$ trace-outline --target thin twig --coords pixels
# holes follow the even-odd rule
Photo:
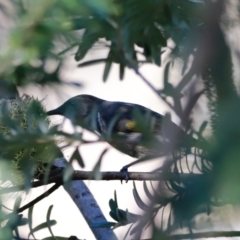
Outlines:
[[[222,231],[220,232],[206,232],[196,233],[182,234],[166,236],[161,236],[161,239],[164,240],[173,240],[190,239],[207,238],[227,237],[239,237],[240,235],[240,231]],[[151,240],[149,239],[142,239],[145,240]]]
[[[45,192],[27,204],[20,208],[19,208],[17,212],[19,213],[22,212],[27,209],[31,207],[43,199],[48,196],[61,186],[61,184],[57,183]]]
[[[175,110],[174,106],[170,103],[164,98],[159,94],[158,90],[156,90],[154,86],[142,75],[136,67],[131,67],[135,72],[144,82],[156,95],[157,93],[157,96],[161,98],[171,109],[175,111]]]

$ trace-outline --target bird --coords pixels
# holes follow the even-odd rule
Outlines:
[[[71,120],[75,124],[94,132],[96,132],[101,136],[108,136],[107,139],[108,143],[117,149],[130,156],[136,158],[144,158],[145,156],[153,154],[159,151],[159,146],[162,142],[169,143],[171,142],[171,137],[164,136],[164,130],[162,127],[165,116],[162,115],[141,105],[131,103],[115,101],[108,101],[91,95],[83,94],[72,97],[57,108],[47,112],[47,116],[57,115],[61,115]],[[170,132],[182,137],[186,137],[191,144],[196,145],[197,140],[191,136],[188,136],[183,129],[171,121],[168,121],[168,128]],[[134,164],[130,164],[123,167],[121,171],[127,171],[128,167]]]

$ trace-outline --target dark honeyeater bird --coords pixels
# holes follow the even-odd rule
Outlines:
[[[107,141],[113,146],[119,150],[135,158],[140,158],[150,154],[153,154],[160,150],[160,145],[163,138],[166,143],[172,141],[164,133],[164,129],[161,128],[164,117],[160,114],[140,105],[122,102],[116,102],[108,101],[89,95],[79,95],[71,98],[57,108],[46,113],[50,116],[53,115],[61,115],[70,119],[75,124],[77,124],[91,131],[95,131],[101,135],[107,136],[111,135],[113,138],[107,138]],[[168,120],[168,132],[179,135],[182,140],[184,136],[193,148],[197,144],[197,140],[190,136],[189,136],[179,127],[174,123]]]

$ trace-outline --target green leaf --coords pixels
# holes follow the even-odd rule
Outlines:
[[[172,191],[176,193],[183,193],[185,189],[179,185],[176,181],[170,180],[172,181],[169,181],[171,188]]]
[[[112,65],[112,61],[108,60],[107,59],[105,66],[103,76],[103,80],[105,83],[107,79]]]
[[[125,71],[125,65],[121,63],[119,65],[119,74],[120,80],[123,80],[124,76],[124,71],[125,73],[124,69]]]
[[[158,46],[152,46],[151,49],[151,53],[154,63],[158,66],[162,65],[161,64],[161,57],[160,50]]]
[[[116,190],[114,190],[114,198],[117,209],[118,208],[117,195]]]
[[[79,152],[79,150],[77,146],[76,148],[70,159],[70,162],[74,161],[72,160],[77,160],[80,166],[80,167],[84,168],[85,166],[82,158]]]
[[[203,132],[207,126],[208,122],[206,121],[204,121],[201,125],[199,129],[199,135],[202,135]]]
[[[109,214],[115,221],[119,222],[119,219],[117,215],[116,216],[116,211],[110,211]]]
[[[22,217],[22,215],[16,215],[13,211],[13,213],[9,215],[9,219],[7,223],[7,227],[8,225],[9,227],[14,229],[15,227],[16,229],[16,225],[17,227]]]
[[[89,66],[100,63],[108,61],[107,60],[107,58],[103,58],[101,59],[97,59],[88,61],[78,64],[78,67],[84,67]]]
[[[99,36],[98,35],[96,32],[90,32],[87,30],[86,30],[83,36],[82,41],[79,46],[77,53],[75,55],[75,60],[77,61],[81,61],[79,60],[83,59],[86,54],[91,48],[96,41],[97,41]]]
[[[31,230],[28,236],[28,238],[31,234],[33,236],[34,233],[38,231],[43,229],[48,228],[48,225],[51,227],[55,225],[56,225],[57,222],[54,220],[50,220],[48,223],[46,222],[40,224],[34,228],[32,229]]]
[[[172,62],[168,62],[165,67],[164,70],[164,88],[161,92],[168,96],[174,96],[174,88],[172,84],[170,83],[169,82],[169,70],[171,63]]]
[[[144,181],[143,184],[144,191],[146,195],[149,199],[151,201],[155,201],[156,198],[151,194],[147,186],[146,181]]]
[[[27,224],[28,223],[28,219],[26,218],[21,218],[18,224],[18,226],[23,226]]]
[[[149,208],[142,200],[139,195],[136,188],[135,182],[133,182],[134,189],[133,190],[133,195],[136,202],[139,207],[140,208],[145,211],[147,211]]]
[[[13,209],[14,211],[18,210],[21,204],[22,199],[20,196],[16,198]]]
[[[93,173],[94,179],[100,180],[102,176],[101,175],[100,171],[101,163],[105,154],[106,154],[109,149],[107,148],[105,149],[104,149],[99,158],[97,162],[92,171]]]
[[[34,206],[33,206],[29,208],[28,213],[28,223],[30,231],[29,236],[28,234],[28,238],[31,234],[35,240],[36,240],[36,236],[35,238],[34,233],[32,226],[32,218],[33,210]]]
[[[92,223],[91,226],[93,228],[110,228],[115,226],[116,224],[116,222],[112,222],[102,221],[104,222],[100,222]]]
[[[53,205],[49,206],[46,218],[47,226],[50,233],[54,240],[58,240],[57,239],[54,235],[51,228],[50,220],[50,216],[52,211]]]
[[[65,169],[64,168],[64,173],[63,177],[64,185],[69,183],[71,180],[72,175],[74,171],[73,167],[72,167],[71,163],[68,163]]]
[[[112,199],[109,200],[109,205],[111,210],[114,210],[118,207],[116,202]]]

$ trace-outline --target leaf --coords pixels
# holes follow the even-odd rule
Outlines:
[[[83,59],[86,54],[97,40],[98,40],[98,34],[95,32],[91,32],[87,30],[86,30],[83,36],[82,41],[79,46],[77,53],[75,55],[75,60],[77,61],[81,61],[79,60]]]
[[[31,230],[28,236],[28,238],[31,234],[33,236],[34,233],[38,231],[49,227],[48,226],[49,224],[51,228],[53,226],[57,224],[56,220],[50,220],[48,223],[46,222],[40,224],[34,228],[32,229]]]
[[[112,61],[108,60],[107,59],[105,66],[103,76],[103,82],[106,82],[107,79],[112,65]]]
[[[110,211],[109,214],[115,221],[119,222],[119,219],[116,213],[116,211]]]
[[[126,240],[128,235],[131,230],[131,229],[133,226],[133,225],[132,223],[125,234],[124,238],[122,239],[125,240]]]
[[[204,121],[201,125],[199,129],[199,134],[201,137],[203,132],[207,126],[208,122],[206,121]]]
[[[114,200],[112,199],[110,199],[109,204],[111,210],[110,213],[109,213],[112,218],[118,222],[122,221],[121,220],[121,217],[119,213],[117,199],[116,189],[114,192]]]
[[[106,154],[109,149],[110,148],[105,148],[101,154],[97,162],[92,171],[92,173],[94,177],[94,179],[99,180],[100,180],[102,176],[101,175],[100,171],[101,163],[105,154]]]
[[[71,163],[68,163],[64,170],[64,171],[63,177],[64,185],[70,182],[71,180],[72,175],[74,171],[73,167],[72,167]]]
[[[125,73],[124,69],[125,71],[125,67],[123,63],[120,63],[119,66],[119,76],[120,80],[123,80],[124,76],[124,71]]]
[[[22,129],[19,128],[17,122],[10,118],[8,104],[7,106],[7,101],[5,101],[2,103],[1,114],[1,118],[2,124],[7,126],[13,133],[18,132],[18,133],[22,132]]]
[[[171,186],[171,190],[176,193],[183,193],[185,189],[178,184],[174,182],[176,181],[170,180],[169,182]]]
[[[170,61],[165,65],[164,72],[164,89],[169,83],[169,69],[171,62]]]
[[[112,222],[104,221],[103,222],[99,222],[93,223],[90,225],[92,228],[110,228],[115,226],[116,224],[116,222]]]
[[[127,211],[125,211],[121,209],[117,209],[118,219],[119,217],[119,222],[127,222]]]
[[[21,204],[22,199],[20,196],[16,198],[14,205],[13,210],[16,211],[18,210]]]
[[[113,132],[115,126],[116,126],[118,120],[119,122],[120,117],[122,114],[120,111],[118,114],[117,112],[111,120],[108,126],[107,127],[107,132],[106,134],[107,138],[111,138],[111,136]]]
[[[47,225],[48,229],[51,234],[51,235],[53,238],[53,239],[57,240],[57,239],[54,235],[51,228],[50,221],[50,216],[52,211],[53,205],[52,205],[50,206],[49,206],[46,218]]]
[[[27,224],[28,223],[28,219],[26,218],[21,218],[18,224],[18,226],[23,226]]]
[[[143,187],[146,195],[149,199],[151,201],[155,201],[155,197],[151,194],[147,186],[146,181],[143,182]]]
[[[158,66],[162,65],[161,64],[161,56],[160,51],[158,46],[152,46],[151,48],[151,52],[153,59],[154,63]]]
[[[142,201],[137,191],[136,186],[134,181],[133,183],[134,188],[133,191],[133,195],[136,202],[139,208],[145,211],[147,211],[149,209],[147,205]]]
[[[9,219],[7,223],[7,226],[13,229],[17,227],[19,224],[22,218],[22,214],[18,215],[17,216],[14,212],[8,215],[9,217]]]
[[[32,226],[32,218],[33,210],[34,206],[33,206],[29,208],[28,215],[28,223],[30,231],[29,236],[28,234],[28,238],[31,234],[35,240],[36,240],[36,236],[35,238],[34,233]]]
[[[114,192],[114,198],[117,208],[118,208],[117,195],[117,193],[115,189]]]
[[[109,205],[111,210],[114,210],[118,207],[116,202],[112,199],[109,200]]]
[[[108,61],[107,60],[107,58],[100,58],[102,59],[97,59],[84,62],[77,65],[79,67],[84,67],[93,65],[99,63]]]
[[[77,160],[80,166],[80,167],[84,168],[85,166],[82,158],[79,152],[79,150],[77,146],[71,157],[69,161],[72,162],[73,160]]]

